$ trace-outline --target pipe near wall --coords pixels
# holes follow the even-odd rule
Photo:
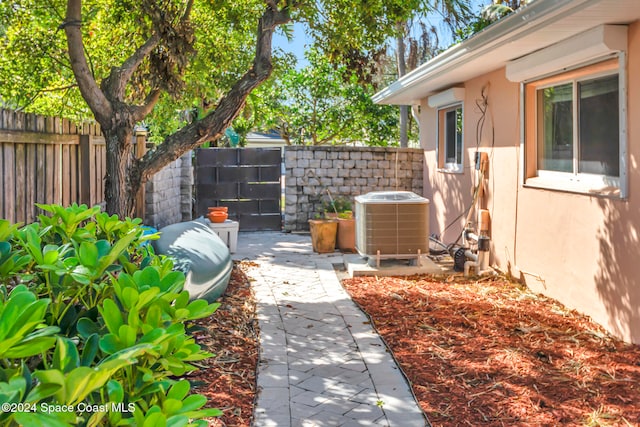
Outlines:
[[[473,268],[477,275],[482,275],[490,273],[493,273],[493,270],[489,268],[489,251],[480,251],[476,254],[468,250],[465,254],[470,260],[465,262],[464,267],[464,275],[469,276],[471,268]]]
[[[486,236],[478,236],[470,232],[466,234],[466,238],[477,241],[478,245],[478,250],[476,254],[470,250],[465,250],[465,256],[470,259],[464,263],[464,275],[469,276],[472,267],[477,275],[481,275],[489,273],[493,273],[493,270],[489,268],[490,250],[490,239]]]

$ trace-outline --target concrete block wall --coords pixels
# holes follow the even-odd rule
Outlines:
[[[146,183],[145,192],[145,223],[158,229],[168,225],[191,219],[192,203],[192,187],[193,177],[191,163],[192,152],[188,152],[156,174]]]
[[[180,184],[181,202],[181,209],[182,221],[188,221],[193,219],[193,208],[194,202],[193,187],[194,183],[193,160],[193,152],[189,151],[181,157],[181,180]]]
[[[286,146],[285,151],[285,210],[284,227],[285,231],[300,231],[309,229],[308,220],[322,211],[322,205],[328,200],[327,191],[334,197],[344,197],[354,201],[355,196],[374,191],[412,191],[422,196],[423,184],[423,150],[391,147],[299,146]]]

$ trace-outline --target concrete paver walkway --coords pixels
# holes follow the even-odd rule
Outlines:
[[[255,427],[274,426],[282,427],[315,426],[379,426],[422,427],[429,424],[418,406],[404,377],[366,317],[353,302],[339,282],[331,264],[343,262],[341,254],[321,255],[313,253],[309,236],[274,232],[240,233],[235,259],[249,259],[259,264],[250,274],[257,301],[261,350],[257,380],[259,392],[254,421]]]

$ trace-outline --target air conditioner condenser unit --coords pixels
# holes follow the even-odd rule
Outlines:
[[[412,192],[404,191],[382,191],[369,193],[355,197],[356,237],[356,248],[359,254],[370,259],[375,259],[378,267],[382,258],[398,259],[415,258],[419,261],[421,254],[429,254],[429,200]]]

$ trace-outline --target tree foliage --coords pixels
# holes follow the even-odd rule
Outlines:
[[[83,41],[91,73],[99,83],[103,81],[114,67],[118,67],[140,47],[154,30],[160,31],[165,43],[149,54],[148,61],[142,63],[127,83],[126,101],[133,103],[143,102],[149,88],[156,87],[163,90],[163,97],[148,119],[166,120],[177,117],[177,113],[195,107],[207,109],[247,70],[253,56],[252,50],[245,47],[255,44],[255,22],[260,15],[245,2],[241,5],[223,2],[196,2],[190,14],[189,28],[169,27],[165,24],[175,23],[184,7],[183,2],[142,2],[107,0],[85,2],[83,16]],[[82,97],[70,65],[65,35],[62,27],[66,11],[66,0],[21,0],[13,2],[0,2],[0,20],[6,27],[6,32],[0,41],[3,53],[0,57],[0,95],[9,106],[17,109],[44,114],[57,114],[78,120],[93,118],[93,114]]]
[[[465,26],[458,28],[455,32],[456,35],[455,42],[462,42],[495,22],[505,17],[519,8],[533,0],[493,0],[492,2],[482,7],[480,13]]]
[[[333,64],[343,64],[365,82],[388,37],[396,32],[396,23],[406,21],[416,12],[443,0],[372,0],[364,3],[356,0],[221,0],[214,2],[202,0],[18,0],[0,3],[1,37],[0,79],[5,82],[0,89],[0,98],[9,106],[36,112],[85,118],[92,115],[101,126],[107,145],[107,162],[105,192],[108,212],[124,216],[133,214],[135,195],[148,178],[185,152],[206,142],[220,138],[245,105],[250,94],[270,77],[274,67],[273,32],[296,21],[306,21],[319,49]],[[160,127],[170,131],[155,148],[138,160],[133,153],[131,139],[134,126],[149,119],[165,124]],[[174,119],[176,113],[195,110],[199,113],[180,123]]]
[[[276,129],[288,144],[313,145],[332,144],[350,142],[364,142],[370,145],[386,145],[397,137],[397,118],[393,107],[373,104],[371,97],[373,91],[372,84],[361,84],[356,74],[348,70],[346,66],[333,66],[327,58],[314,49],[307,51],[308,65],[302,69],[290,68],[282,72],[270,84],[266,84],[259,90],[261,126],[267,129]]]

